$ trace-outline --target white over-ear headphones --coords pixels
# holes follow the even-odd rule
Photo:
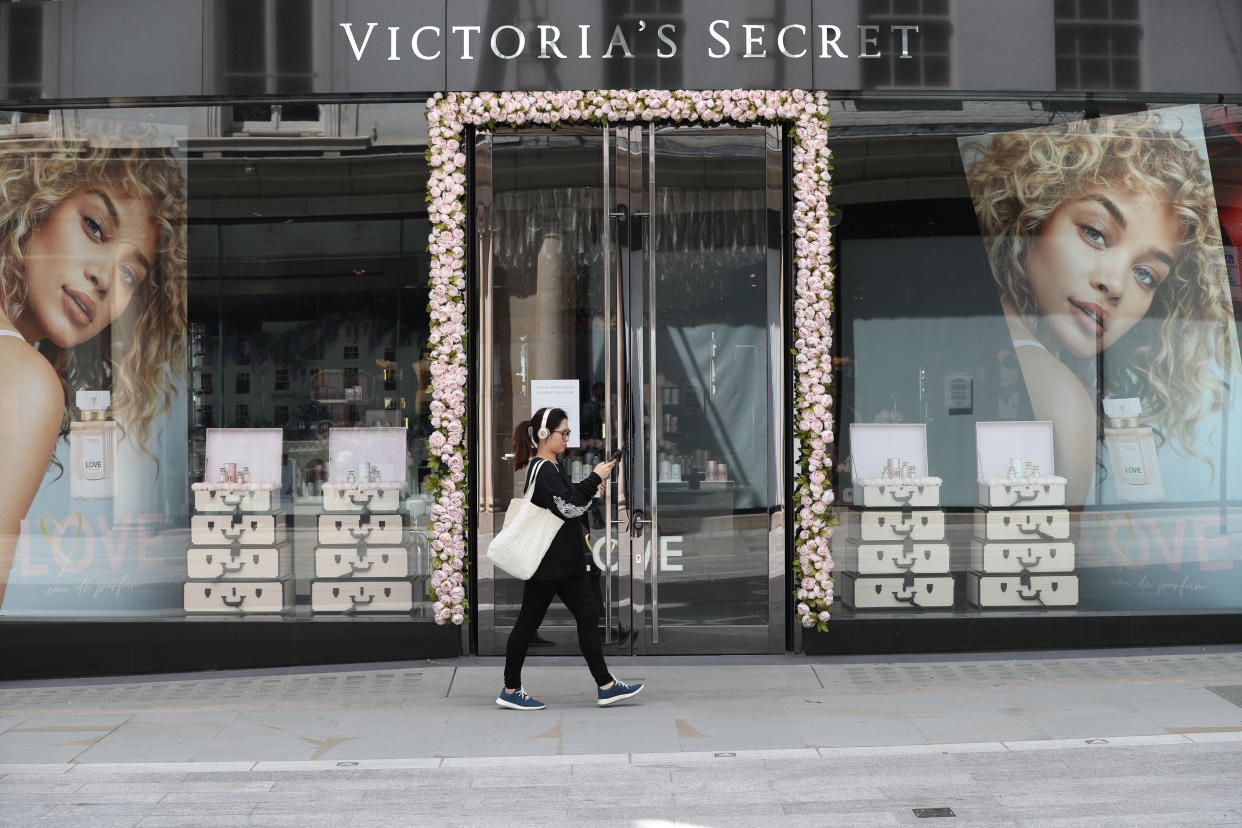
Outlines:
[[[542,418],[541,425],[537,433],[539,440],[545,440],[549,437],[551,433],[547,428],[547,423],[551,408],[549,407],[544,409],[544,413]],[[537,448],[538,444],[536,440],[532,437],[532,446]]]

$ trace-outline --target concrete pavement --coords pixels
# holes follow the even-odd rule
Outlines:
[[[465,658],[452,661],[0,684],[0,825],[362,825],[602,822],[629,825],[661,820],[697,824],[924,824],[915,808],[952,808],[952,825],[1242,824],[1242,646],[1108,651],[814,659],[795,657],[611,659],[617,676],[650,683],[634,701],[602,710],[595,705],[589,675],[579,659],[531,658],[523,675],[527,689],[549,705],[543,712],[506,711],[492,705],[502,676],[499,659]]]

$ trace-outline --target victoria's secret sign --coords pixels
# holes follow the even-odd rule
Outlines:
[[[863,24],[846,27],[829,24],[801,24],[742,23],[722,18],[706,21],[702,32],[685,37],[676,23],[638,20],[626,25],[600,26],[588,23],[567,25],[434,25],[406,26],[370,21],[364,23],[340,22],[339,31],[356,61],[524,60],[575,61],[648,58],[663,60],[678,58],[720,60],[731,57],[745,59],[796,59],[814,57],[823,59],[880,58],[889,55],[909,59],[920,26]],[[687,41],[703,47],[700,53],[686,55]]]

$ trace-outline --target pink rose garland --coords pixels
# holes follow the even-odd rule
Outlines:
[[[825,629],[833,596],[830,545],[832,530],[829,444],[832,439],[831,354],[832,273],[828,199],[830,187],[830,153],[827,146],[828,98],[824,92],[737,89],[713,91],[623,90],[458,93],[438,94],[428,104],[430,178],[427,197],[430,221],[430,347],[432,386],[430,449],[434,468],[427,485],[437,498],[431,512],[431,590],[436,623],[462,624],[468,618],[464,579],[466,541],[464,425],[467,375],[465,359],[465,175],[464,128],[472,126],[631,122],[731,123],[786,122],[793,124],[796,297],[794,308],[795,430],[798,448],[795,495],[797,612],[802,626]]]

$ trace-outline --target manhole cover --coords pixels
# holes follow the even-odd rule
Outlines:
[[[919,818],[928,818],[955,817],[956,815],[952,809],[947,807],[933,807],[929,808],[916,808],[912,809],[915,816]]]

